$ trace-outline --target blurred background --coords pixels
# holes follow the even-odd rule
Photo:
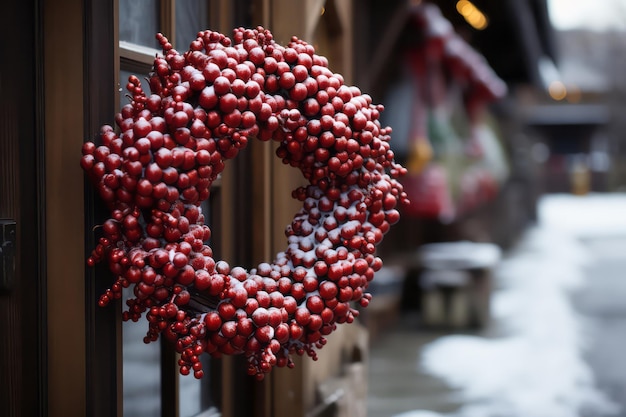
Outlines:
[[[373,308],[364,312],[370,335],[368,415],[413,417],[446,416],[625,416],[626,369],[621,365],[626,314],[624,280],[626,233],[622,218],[625,208],[624,125],[626,46],[626,3],[620,0],[591,2],[550,0],[498,1],[454,1],[369,2],[364,13],[386,30],[369,34],[370,67],[361,82],[368,83],[386,107],[385,121],[393,127],[392,149],[410,172],[402,181],[412,201],[397,227],[391,229],[380,250],[386,266],[372,286]]]
[[[0,28],[0,236],[0,402],[3,416],[290,417],[575,417],[626,416],[626,283],[626,25],[626,0],[24,0],[4,2]],[[385,107],[382,121],[393,128],[391,147],[409,173],[401,180],[411,202],[377,250],[385,264],[369,287],[374,299],[353,324],[336,328],[316,360],[295,357],[296,369],[276,369],[261,382],[248,377],[246,357],[202,358],[205,375],[202,381],[178,375],[176,350],[165,341],[144,345],[146,321],[121,323],[121,305],[98,308],[98,297],[114,280],[107,268],[85,266],[107,212],[79,166],[82,143],[94,139],[127,100],[123,86],[131,73],[145,80],[159,51],[154,33],[163,32],[178,51],[185,51],[199,31],[208,29],[230,35],[235,27],[268,27],[278,43],[285,45],[296,35],[329,59],[329,67]],[[211,198],[203,204],[215,258],[248,268],[270,260],[286,247],[284,228],[301,207],[290,192],[306,181],[275,157],[276,143],[252,141],[211,187]]]
[[[504,247],[512,243],[528,221],[534,220],[537,198],[543,194],[562,192],[579,194],[620,190],[624,183],[622,132],[623,124],[625,48],[624,44],[625,4],[618,1],[602,1],[595,4],[552,1],[491,2],[433,2],[421,2],[373,4],[367,14],[386,30],[373,32],[368,46],[367,71],[356,71],[357,84],[367,84],[386,106],[385,120],[394,128],[392,147],[410,172],[404,183],[415,202],[403,218],[408,222],[415,218],[415,226],[395,228],[396,233],[408,232],[416,244],[435,240],[464,238],[492,241]]]

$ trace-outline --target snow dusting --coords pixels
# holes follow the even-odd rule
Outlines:
[[[493,319],[501,334],[490,337],[452,335],[441,337],[425,347],[416,366],[441,379],[457,390],[457,399],[465,405],[452,414],[441,414],[424,410],[409,411],[393,417],[570,417],[584,415],[611,415],[619,412],[618,406],[597,389],[591,369],[582,357],[588,343],[583,320],[571,306],[570,292],[584,284],[583,268],[593,259],[580,242],[579,238],[626,235],[626,196],[622,194],[593,194],[588,196],[554,195],[545,197],[539,202],[539,224],[529,230],[515,249],[508,253],[495,271],[496,285],[492,298]]]

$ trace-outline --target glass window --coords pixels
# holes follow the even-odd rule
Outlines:
[[[191,376],[185,376],[179,375],[179,417],[196,417],[200,416],[205,417],[221,415],[212,396],[212,389],[210,376],[214,370],[210,368],[215,365],[215,361],[212,361],[208,355],[204,355],[201,359],[205,376],[203,379],[199,380]]]
[[[161,351],[160,342],[145,344],[142,339],[146,335],[147,323],[144,319],[137,322],[128,321],[123,323],[122,327],[123,353],[123,416],[130,416],[161,417],[161,368],[160,363]],[[131,290],[125,289],[124,301],[133,295]]]
[[[122,323],[122,355],[123,393],[124,399],[123,404],[124,416],[144,415],[148,417],[161,417],[161,347],[159,341],[146,344],[142,341],[147,332],[147,322],[143,319],[137,322],[128,321]],[[120,69],[120,96],[119,109],[129,103],[128,93],[125,87],[129,76],[136,75],[141,79],[148,76],[131,71]],[[124,297],[121,308],[126,308],[125,300],[134,296],[132,292],[128,287],[124,292]],[[148,92],[147,83],[142,83],[143,88]]]
[[[143,339],[147,330],[147,321],[143,318],[138,322],[124,322],[122,327],[123,401],[124,416],[140,416],[157,417],[175,412],[176,408],[180,417],[202,417],[219,416],[221,369],[221,363],[205,355],[201,358],[205,375],[200,381],[191,375],[185,376],[178,374],[177,356],[171,348],[160,341],[144,344]],[[173,2],[166,0],[119,0],[119,49],[120,53],[119,88],[119,109],[129,103],[126,87],[129,75],[136,75],[141,81],[145,92],[149,95],[149,85],[146,81],[155,53],[161,53],[155,34],[165,28],[176,28],[175,37],[165,33],[167,37],[175,41],[176,48],[181,52],[187,49],[199,31],[209,28],[210,1],[204,0],[180,0]],[[207,225],[216,222],[211,217],[213,213],[210,209],[217,201],[214,195],[211,201],[203,201],[202,208]],[[131,297],[133,292],[127,289],[124,297]],[[171,5],[175,6],[172,13],[168,13]],[[218,182],[212,187],[219,187]]]
[[[144,81],[147,75],[138,74],[137,72],[122,69],[120,72],[120,76],[119,80],[120,85],[119,90],[119,107],[118,112],[125,105],[130,103],[130,99],[128,96],[129,94],[126,88],[128,81],[129,76],[136,75],[142,82],[142,87],[148,95],[150,90],[148,83]]]
[[[179,417],[203,417],[220,416],[217,406],[218,402],[219,389],[212,381],[212,377],[220,377],[220,368],[218,363],[207,355],[202,355],[201,360],[205,374],[204,379],[198,380],[190,376],[186,376],[178,375],[179,381]],[[212,195],[212,198],[201,203],[201,210],[205,217],[205,224],[214,224],[211,207],[219,197]],[[205,242],[212,245],[211,242]]]
[[[140,45],[158,48],[159,46],[155,38],[155,34],[160,31],[160,0],[119,0],[119,40],[126,41]]]
[[[175,2],[176,26],[176,47],[181,51],[187,49],[191,42],[196,39],[198,31],[209,29],[209,23],[208,19],[209,13],[209,2],[201,0],[181,0]]]

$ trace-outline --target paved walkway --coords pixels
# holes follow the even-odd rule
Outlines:
[[[421,409],[430,410],[442,413],[448,413],[457,409],[460,404],[451,399],[452,391],[445,382],[428,374],[423,370],[419,369],[421,347],[433,341],[446,334],[446,332],[422,329],[419,324],[419,317],[415,314],[404,314],[394,326],[383,332],[377,340],[372,342],[370,353],[369,374],[368,417],[390,417],[410,410]]]
[[[596,260],[586,268],[587,284],[573,295],[573,302],[576,309],[584,318],[584,327],[590,341],[585,357],[593,370],[599,389],[621,406],[622,410],[615,415],[621,417],[626,417],[626,235],[606,238],[587,238],[584,243]]]
[[[535,287],[515,289],[511,282],[500,283],[497,276],[495,294],[508,288],[509,315],[523,316],[512,326],[498,319],[481,331],[461,333],[423,328],[416,313],[403,315],[370,344],[368,417],[391,417],[406,413],[401,417],[606,417],[611,416],[626,417],[626,226],[617,223],[614,230],[589,227],[584,233],[574,232],[565,241],[541,242],[552,237],[552,231],[543,230],[531,246],[505,254],[509,261],[520,261],[516,268],[527,268],[527,280],[535,279]],[[531,343],[518,344],[512,352],[519,352],[519,345],[531,351],[517,357],[511,356],[508,362],[529,361],[528,365],[503,362],[494,357],[493,367],[506,368],[499,376],[511,369],[513,379],[529,378],[528,383],[503,384],[500,397],[487,398],[472,392],[486,387],[498,393],[497,381],[481,381],[480,375],[471,375],[459,368],[459,375],[433,376],[433,369],[446,369],[445,363],[426,371],[423,365],[426,350],[438,341],[451,339],[450,335],[461,335],[466,347],[489,350],[499,341],[500,346],[525,337],[524,332],[533,333]],[[579,221],[607,221],[608,215],[589,209]],[[468,356],[456,362],[478,360],[495,352],[497,348],[490,352],[468,352]],[[557,287],[543,285],[578,274],[581,278]],[[550,406],[543,409],[532,408],[528,398],[542,400]],[[545,385],[538,387],[544,380],[523,371],[534,367],[538,373],[548,375]],[[587,210],[590,200],[572,200],[575,208]],[[527,303],[528,309],[513,310],[520,302]],[[496,377],[484,366],[485,379]],[[622,216],[626,218],[626,198],[623,198],[623,209]],[[534,271],[546,271],[545,277],[537,277]],[[506,307],[502,296],[499,300],[500,307]],[[491,401],[496,405],[490,408],[484,405]],[[531,363],[534,359],[532,349],[536,351],[536,363]],[[505,392],[518,388],[518,393]],[[577,251],[585,260],[578,259]],[[545,298],[531,294],[543,294]]]

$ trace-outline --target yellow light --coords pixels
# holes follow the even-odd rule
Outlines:
[[[483,30],[487,26],[487,22],[485,17],[482,13],[478,12],[478,13],[475,12],[467,16],[468,23],[474,28],[479,30]]]
[[[325,7],[323,7],[322,6],[320,15],[324,15],[325,13]]]
[[[472,12],[475,8],[473,4],[467,0],[459,0],[456,5],[457,10],[461,15],[465,16]]]
[[[548,92],[551,98],[558,101],[563,100],[567,95],[567,90],[564,84],[560,81],[554,81],[549,85],[548,90]]]
[[[463,16],[467,23],[471,25],[474,29],[481,30],[485,29],[488,25],[488,21],[486,16],[472,3],[468,0],[459,0],[456,4],[456,8],[459,13]]]

